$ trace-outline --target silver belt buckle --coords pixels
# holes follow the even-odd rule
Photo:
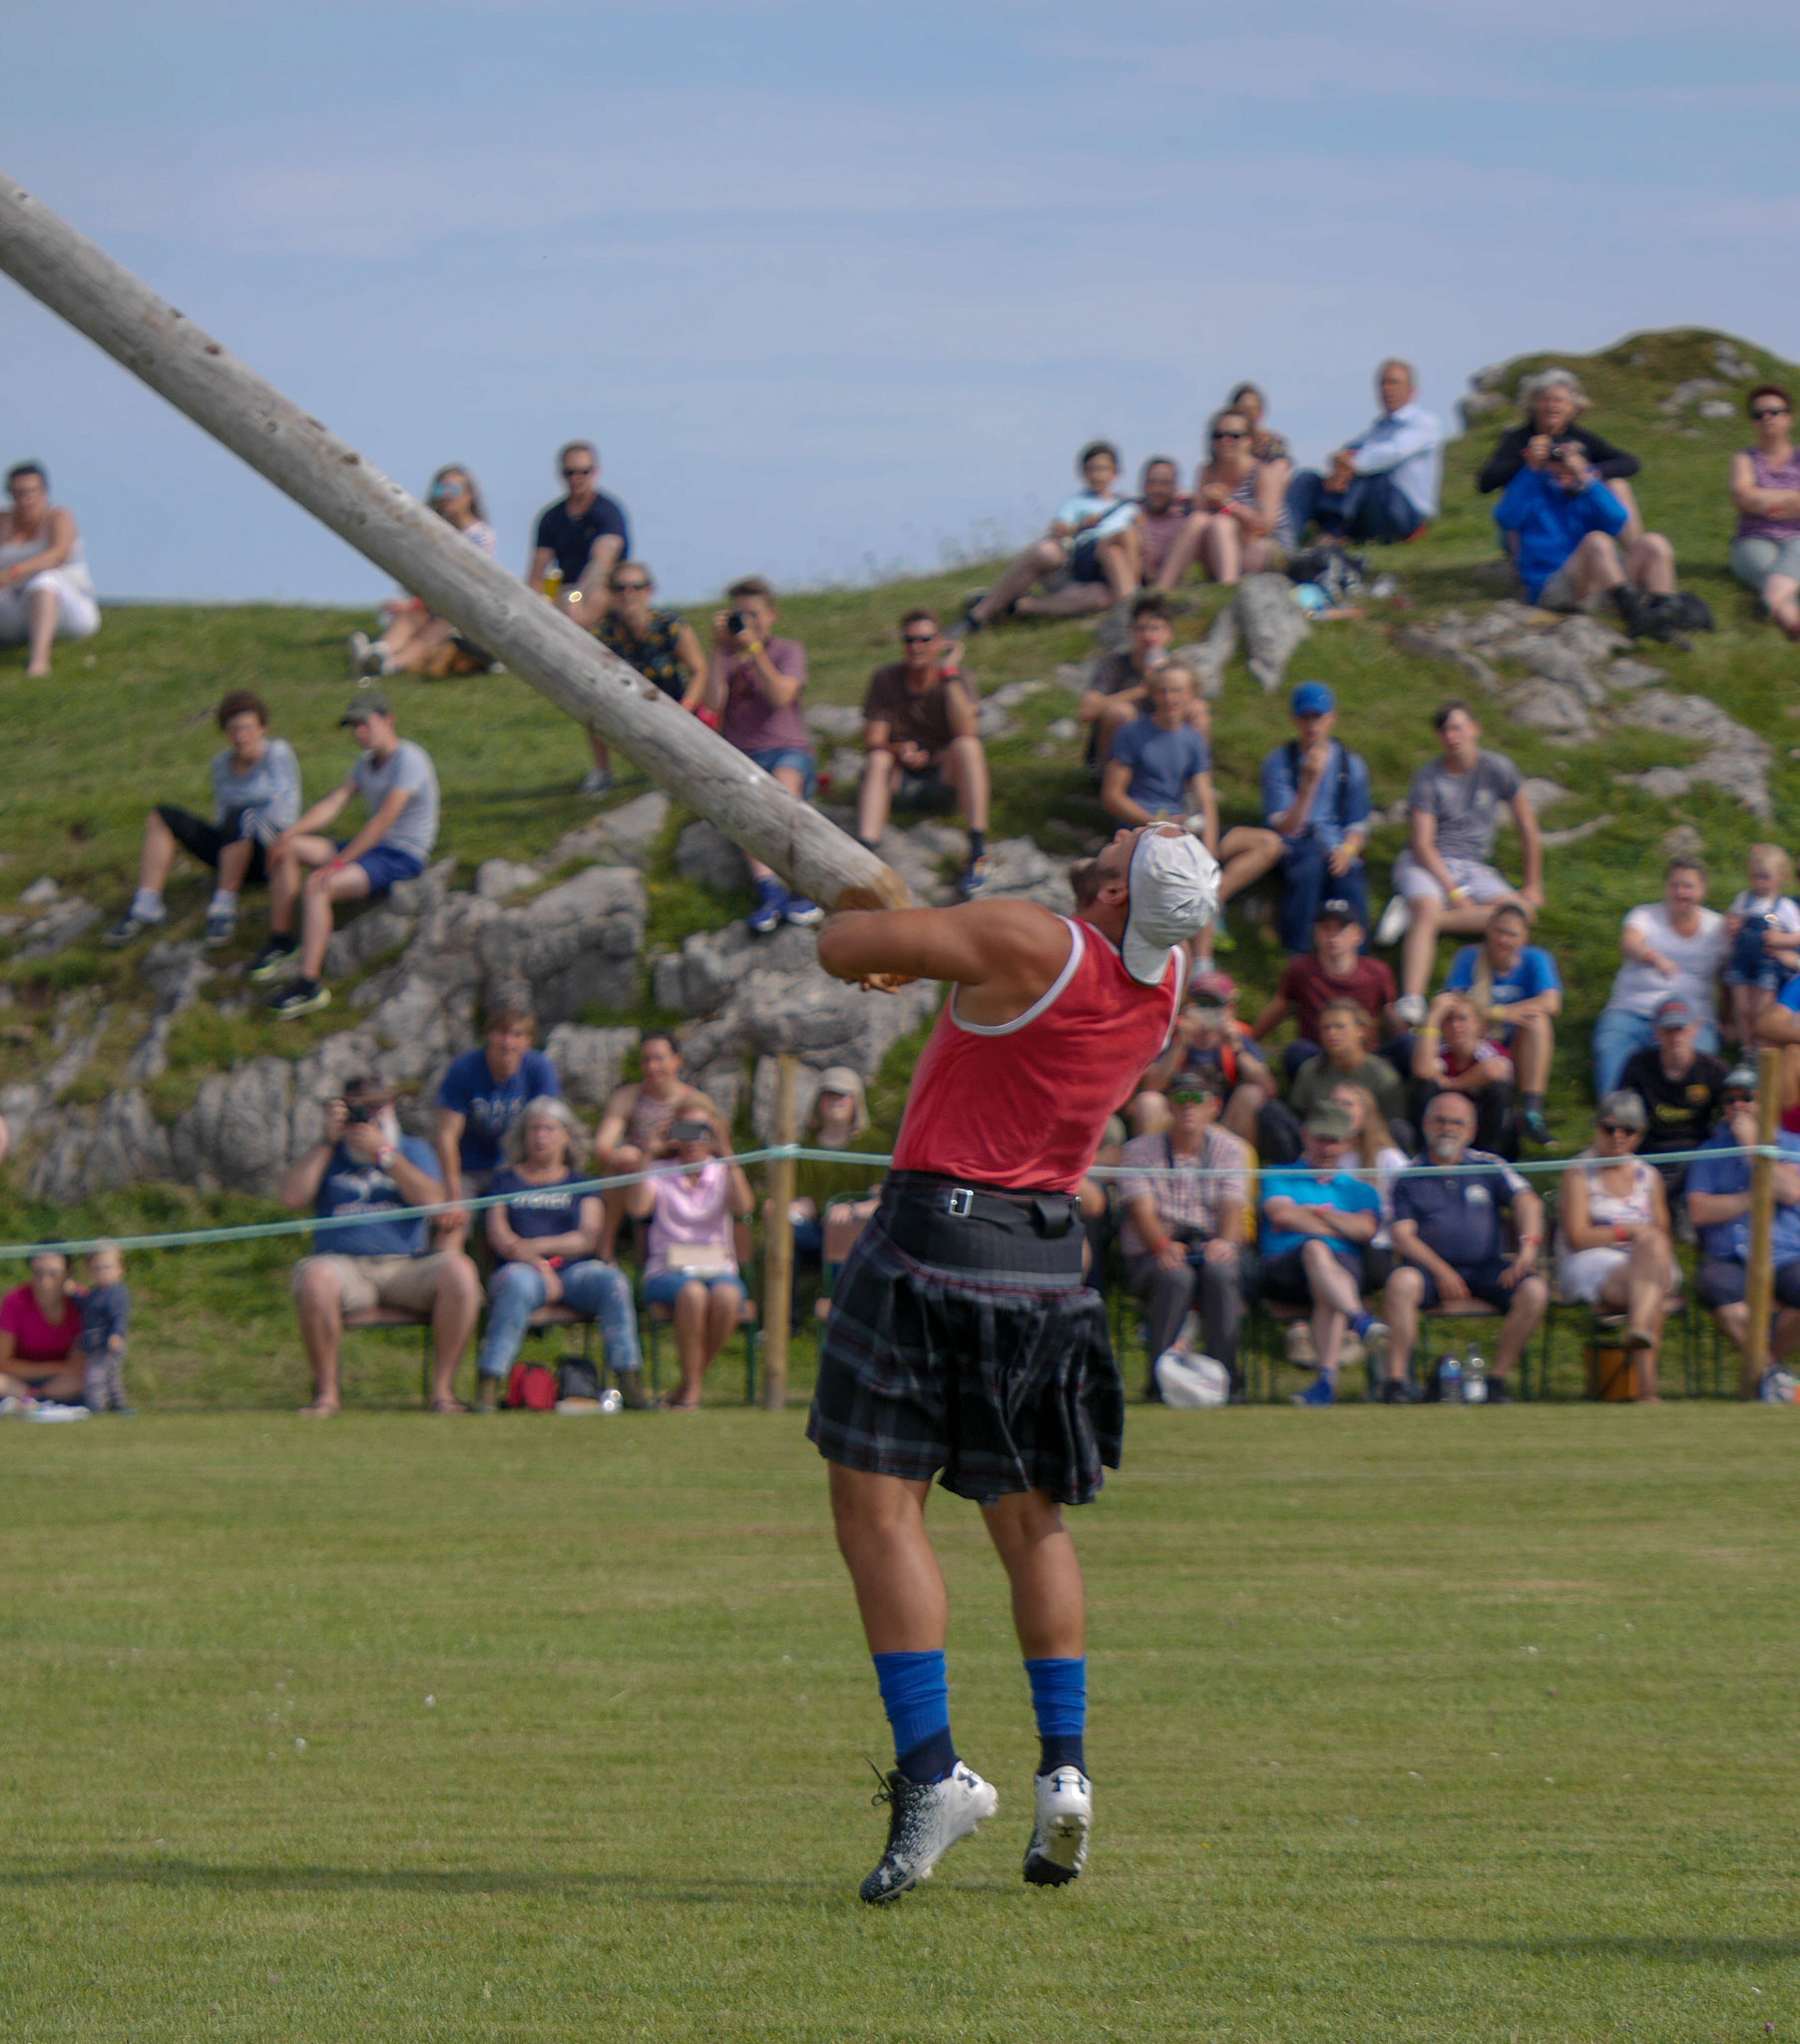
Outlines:
[[[947,1211],[953,1218],[968,1218],[973,1212],[973,1192],[971,1188],[959,1187],[951,1190],[947,1197]]]

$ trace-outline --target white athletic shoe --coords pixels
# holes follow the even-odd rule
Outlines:
[[[1424,1026],[1429,1011],[1424,997],[1415,993],[1400,996],[1394,1004],[1393,1011],[1396,1019],[1411,1031]]]
[[[1035,1885],[1062,1885],[1076,1880],[1085,1866],[1093,1817],[1092,1785],[1078,1767],[1064,1766],[1050,1775],[1035,1776],[1035,1825],[1023,1864],[1024,1880]]]
[[[38,1401],[23,1414],[28,1421],[42,1424],[61,1423],[87,1419],[91,1416],[89,1407],[84,1404],[72,1404],[55,1401]]]
[[[1397,894],[1390,898],[1376,926],[1374,942],[1377,947],[1386,948],[1398,944],[1410,926],[1411,918],[1410,902],[1405,895]]]
[[[998,1811],[998,1790],[960,1761],[941,1783],[915,1784],[895,1770],[886,1777],[884,1789],[875,1799],[890,1802],[888,1843],[878,1866],[862,1881],[859,1891],[864,1902],[877,1905],[899,1897],[931,1874],[942,1855]]]

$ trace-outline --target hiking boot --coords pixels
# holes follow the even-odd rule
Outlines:
[[[218,948],[230,942],[235,933],[236,917],[234,913],[218,912],[209,914],[204,931],[203,944],[205,948]]]
[[[1628,582],[1622,581],[1609,592],[1610,600],[1622,622],[1627,635],[1634,639],[1647,635],[1641,593]]]
[[[1383,1381],[1380,1388],[1379,1401],[1385,1404],[1395,1404],[1410,1405],[1413,1401],[1408,1387],[1403,1379],[1390,1378]]]
[[[267,1004],[269,1012],[277,1019],[292,1019],[329,1007],[331,1000],[330,990],[319,982],[302,977],[296,979],[287,987],[270,998]]]
[[[615,1370],[614,1374],[623,1408],[632,1411],[650,1411],[658,1408],[658,1401],[646,1391],[640,1369]]]
[[[108,946],[118,947],[130,944],[147,931],[159,925],[167,918],[163,915],[146,917],[129,910],[123,918],[104,932],[103,940]]]
[[[962,900],[967,901],[978,898],[989,884],[992,874],[991,862],[988,854],[984,853],[972,859],[958,876],[956,883],[957,892]]]
[[[1539,1147],[1554,1147],[1556,1140],[1551,1131],[1545,1114],[1542,1109],[1531,1109],[1520,1116],[1520,1126],[1527,1139]]]
[[[1323,1407],[1335,1405],[1337,1401],[1335,1385],[1331,1377],[1321,1374],[1307,1390],[1293,1395],[1291,1402],[1299,1406],[1310,1407]]]
[[[770,876],[756,883],[756,899],[746,919],[747,928],[754,934],[767,936],[780,926],[787,897],[786,889],[779,882]]]
[[[889,1833],[884,1853],[876,1868],[860,1883],[860,1897],[869,1904],[886,1903],[910,1890],[920,1880],[928,1878],[944,1853],[998,1811],[998,1796],[995,1788],[960,1761],[943,1781],[927,1784],[913,1783],[896,1769],[884,1778],[884,1789],[873,1799],[890,1803]]]
[[[253,982],[266,982],[280,975],[297,953],[297,942],[290,934],[271,934],[249,965],[246,976]]]
[[[1067,1766],[1034,1778],[1035,1820],[1023,1867],[1023,1879],[1034,1885],[1063,1885],[1078,1879],[1085,1865],[1093,1817],[1091,1782],[1079,1768]]]
[[[807,897],[789,894],[783,901],[781,913],[782,919],[789,924],[804,928],[816,927],[824,921],[825,911]]]

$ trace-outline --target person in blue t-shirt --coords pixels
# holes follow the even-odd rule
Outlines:
[[[1211,759],[1208,742],[1190,720],[1194,695],[1190,674],[1184,666],[1171,660],[1153,673],[1147,685],[1145,713],[1117,730],[1103,775],[1101,803],[1114,816],[1131,826],[1202,811]]]
[[[1476,1128],[1476,1106],[1464,1093],[1442,1092],[1432,1100],[1423,1117],[1424,1152],[1417,1165],[1459,1168],[1450,1176],[1413,1169],[1398,1175],[1393,1184],[1392,1241],[1399,1263],[1385,1288],[1385,1316],[1389,1331],[1384,1402],[1408,1402],[1407,1378],[1421,1312],[1437,1306],[1461,1310],[1478,1300],[1504,1316],[1489,1373],[1489,1397],[1502,1401],[1510,1395],[1508,1379],[1548,1307],[1548,1285],[1534,1273],[1543,1239],[1543,1205],[1523,1178],[1501,1159],[1470,1147]],[[1516,1228],[1517,1248],[1508,1248],[1501,1215],[1510,1214]]]
[[[1260,1192],[1259,1286],[1264,1299],[1309,1307],[1319,1377],[1295,1402],[1324,1406],[1336,1401],[1336,1381],[1345,1332],[1353,1328],[1366,1342],[1379,1326],[1362,1305],[1363,1250],[1381,1227],[1381,1201],[1377,1187],[1341,1169],[1355,1139],[1355,1121],[1347,1108],[1328,1100],[1315,1106],[1302,1126],[1303,1164],[1264,1172]]]
[[[1522,909],[1508,902],[1496,908],[1480,943],[1459,949],[1445,984],[1445,990],[1469,994],[1483,1022],[1483,1033],[1505,1051],[1513,1066],[1521,1123],[1530,1140],[1544,1146],[1551,1138],[1543,1107],[1556,1043],[1555,1022],[1562,1012],[1563,992],[1558,965],[1547,949],[1529,944],[1530,922]]]
[[[1748,1362],[1747,1265],[1749,1260],[1751,1161],[1747,1156],[1701,1154],[1687,1167],[1684,1192],[1688,1215],[1699,1234],[1701,1262],[1696,1283],[1696,1294]],[[1800,1136],[1779,1129],[1775,1141],[1781,1156],[1772,1173],[1774,1193],[1771,1244],[1776,1310],[1770,1352],[1771,1363],[1800,1348]],[[1758,1143],[1757,1074],[1744,1065],[1726,1075],[1720,1127],[1702,1148],[1703,1153],[1751,1149]],[[1746,1378],[1739,1383],[1743,1396],[1756,1396],[1762,1386]]]
[[[317,1232],[315,1252],[294,1267],[292,1288],[315,1391],[302,1416],[331,1416],[340,1409],[339,1351],[345,1314],[387,1307],[431,1317],[436,1353],[428,1405],[433,1412],[467,1411],[452,1394],[455,1374],[479,1313],[480,1283],[473,1264],[455,1248],[431,1250],[429,1223],[405,1210],[440,1204],[446,1198],[431,1147],[422,1139],[402,1134],[394,1107],[395,1093],[376,1079],[364,1074],[347,1080],[341,1096],[327,1104],[323,1137],[290,1167],[280,1187],[279,1199],[291,1212],[310,1208],[320,1221],[348,1219],[343,1226]]]
[[[493,1172],[501,1166],[506,1136],[529,1101],[542,1097],[560,1098],[562,1088],[554,1064],[534,1046],[537,1021],[529,992],[523,987],[502,992],[489,1011],[484,1046],[458,1055],[446,1069],[437,1094],[436,1154],[448,1200],[482,1196]],[[446,1216],[459,1242],[467,1226],[467,1216]]]
[[[1631,633],[1637,630],[1642,596],[1673,592],[1676,562],[1670,542],[1658,533],[1643,533],[1621,558],[1615,541],[1628,522],[1628,509],[1595,474],[1578,439],[1565,438],[1526,452],[1525,463],[1507,487],[1493,516],[1515,560],[1528,600],[1543,608],[1576,613],[1595,600],[1608,597]]]
[[[1358,923],[1367,928],[1368,908],[1363,852],[1372,825],[1369,772],[1366,762],[1335,739],[1336,705],[1334,692],[1321,680],[1298,683],[1289,699],[1295,737],[1266,756],[1260,770],[1262,820],[1282,838],[1281,893],[1275,929],[1285,949],[1295,956],[1311,950],[1320,902],[1327,898],[1349,902]]]

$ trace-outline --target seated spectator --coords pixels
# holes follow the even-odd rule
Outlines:
[[[1124,1214],[1122,1241],[1128,1286],[1145,1310],[1149,1381],[1145,1395],[1157,1398],[1154,1362],[1175,1343],[1191,1307],[1198,1303],[1203,1351],[1226,1368],[1234,1390],[1241,1386],[1235,1351],[1243,1303],[1240,1249],[1253,1160],[1245,1144],[1216,1126],[1222,1099],[1205,1078],[1183,1077],[1169,1089],[1169,1125],[1162,1134],[1135,1136],[1124,1146],[1124,1167],[1177,1173],[1176,1177],[1125,1177],[1119,1182]]]
[[[1166,595],[1156,590],[1137,595],[1130,605],[1128,648],[1103,659],[1079,701],[1077,721],[1090,727],[1087,753],[1088,765],[1098,773],[1110,757],[1113,740],[1118,731],[1146,711],[1149,680],[1169,658],[1171,615]],[[1203,738],[1209,734],[1211,715],[1197,692],[1190,720]]]
[[[51,647],[56,639],[84,640],[95,636],[100,626],[100,612],[77,523],[68,508],[50,504],[47,473],[39,462],[17,462],[6,474],[11,506],[0,518],[0,645],[28,645],[27,678],[47,678],[52,672]]]
[[[1282,837],[1281,894],[1275,929],[1285,949],[1302,954],[1312,942],[1321,899],[1327,895],[1348,905],[1361,932],[1369,920],[1363,853],[1372,822],[1367,762],[1337,741],[1335,695],[1326,683],[1310,680],[1296,686],[1289,700],[1296,736],[1267,755],[1260,769],[1263,822]]]
[[[1731,568],[1738,579],[1756,592],[1773,620],[1790,640],[1800,640],[1800,458],[1791,441],[1792,400],[1784,386],[1765,382],[1751,391],[1745,405],[1756,432],[1756,445],[1733,454],[1730,475],[1731,495],[1739,516],[1730,551]]]
[[[1441,707],[1432,720],[1441,744],[1441,757],[1416,769],[1409,787],[1410,842],[1393,867],[1397,898],[1383,915],[1376,941],[1391,942],[1404,932],[1401,1016],[1412,1027],[1422,1019],[1439,933],[1483,933],[1498,905],[1506,902],[1534,917],[1544,903],[1542,843],[1536,815],[1525,793],[1525,780],[1509,757],[1481,749],[1481,727],[1463,702],[1454,701]],[[1521,839],[1523,882],[1517,892],[1491,862],[1503,804],[1511,807]]]
[[[502,988],[490,1005],[483,1046],[459,1054],[446,1068],[438,1090],[434,1146],[449,1201],[486,1195],[492,1175],[501,1168],[508,1134],[531,1101],[561,1097],[560,1078],[550,1059],[534,1047],[538,1024],[529,987]],[[467,1215],[448,1215],[440,1223],[443,1245],[460,1244],[467,1227]]]
[[[1265,425],[1266,407],[1265,395],[1255,383],[1244,379],[1227,394],[1223,410],[1241,415],[1250,427],[1252,451],[1259,462],[1280,467],[1283,491],[1292,465],[1289,445],[1285,437]]]
[[[1755,1039],[1757,1021],[1800,966],[1800,903],[1793,898],[1794,866],[1786,851],[1778,844],[1752,844],[1747,857],[1748,887],[1733,898],[1726,913],[1725,932],[1731,948],[1722,976],[1731,993],[1732,1016],[1738,1043],[1748,1046]]]
[[[1224,1105],[1220,1126],[1247,1144],[1254,1143],[1262,1110],[1276,1095],[1275,1079],[1232,1012],[1237,989],[1227,974],[1214,971],[1195,975],[1164,1050],[1145,1072],[1131,1106],[1132,1134],[1159,1135],[1168,1125],[1167,1093],[1184,1079],[1202,1082]]]
[[[677,1118],[705,1120],[714,1125],[722,1148],[729,1148],[729,1130],[718,1108],[703,1092],[682,1078],[682,1055],[673,1036],[659,1029],[643,1036],[639,1048],[641,1080],[618,1087],[608,1100],[594,1139],[595,1167],[602,1177],[626,1176],[646,1169],[664,1136]],[[609,1189],[605,1197],[607,1223],[601,1244],[601,1256],[611,1259],[620,1225],[628,1211],[628,1188]]]
[[[297,760],[288,742],[268,736],[268,709],[254,693],[236,689],[224,696],[214,716],[228,745],[212,758],[213,813],[211,822],[175,804],[160,804],[147,819],[138,888],[126,915],[104,934],[107,944],[123,945],[166,920],[165,889],[178,847],[216,870],[217,882],[208,908],[204,942],[211,948],[227,943],[234,933],[241,889],[267,880],[267,848],[297,821],[302,787]]]
[[[731,584],[725,593],[732,608],[712,615],[713,646],[705,697],[706,706],[718,714],[720,734],[798,799],[811,799],[817,780],[812,741],[799,708],[807,677],[807,655],[799,641],[772,636],[778,612],[769,585],[759,577],[744,577]],[[811,928],[823,920],[823,910],[806,897],[790,894],[768,866],[752,858],[748,862],[756,899],[746,922],[753,933],[769,934],[784,921]]]
[[[330,992],[321,982],[336,904],[380,896],[400,882],[420,874],[437,840],[440,792],[432,760],[419,745],[399,738],[393,712],[383,697],[365,692],[353,702],[338,723],[350,730],[361,752],[350,772],[338,786],[270,840],[266,849],[270,896],[269,937],[248,971],[252,981],[279,977],[298,953],[299,973],[267,1004],[276,1017],[290,1019],[329,1006]],[[362,827],[344,841],[321,834],[359,794],[368,812]],[[298,944],[291,932],[298,903],[303,928]]]
[[[313,1382],[313,1398],[301,1416],[330,1417],[340,1410],[339,1357],[344,1315],[381,1307],[430,1314],[435,1350],[429,1409],[439,1414],[468,1410],[453,1394],[455,1376],[480,1311],[480,1281],[474,1266],[459,1250],[431,1250],[425,1218],[393,1219],[402,1210],[444,1203],[447,1191],[435,1174],[433,1150],[423,1139],[401,1133],[391,1090],[370,1076],[355,1076],[326,1108],[324,1136],[289,1168],[279,1190],[280,1204],[294,1212],[310,1207],[318,1220],[357,1216],[351,1225],[320,1232],[315,1251],[295,1266],[291,1286]]]
[[[1437,514],[1441,431],[1438,420],[1416,403],[1414,374],[1409,364],[1392,357],[1381,365],[1376,382],[1383,410],[1371,426],[1336,452],[1327,475],[1305,469],[1294,475],[1287,491],[1286,520],[1295,545],[1313,523],[1327,540],[1382,543],[1410,540]]]
[[[1447,989],[1434,999],[1427,1022],[1415,1033],[1413,1058],[1414,1112],[1422,1122],[1424,1107],[1441,1093],[1452,1090],[1469,1099],[1476,1110],[1475,1142],[1478,1148],[1510,1160],[1518,1154],[1513,1117],[1513,1066],[1498,1045],[1484,1037],[1476,1009],[1467,996]]]
[[[74,1404],[85,1399],[85,1358],[77,1351],[83,1324],[79,1301],[71,1294],[67,1258],[59,1251],[43,1250],[28,1259],[28,1282],[9,1289],[0,1300],[0,1416],[30,1410],[41,1403]]]
[[[1141,468],[1136,514],[1130,525],[1103,542],[1104,547],[1118,549],[1125,555],[1135,584],[1165,590],[1171,589],[1191,563],[1178,560],[1175,553],[1186,527],[1191,507],[1188,499],[1179,492],[1178,467],[1171,457],[1157,454],[1145,462]]]
[[[695,631],[677,612],[654,607],[655,580],[651,569],[640,560],[616,565],[608,581],[609,605],[592,628],[598,641],[687,711],[697,711],[704,700],[707,667]]]
[[[1503,434],[1478,475],[1477,488],[1484,495],[1506,490],[1523,468],[1545,470],[1555,445],[1572,441],[1580,448],[1588,467],[1624,507],[1628,516],[1620,537],[1628,548],[1642,535],[1642,522],[1628,479],[1640,471],[1638,459],[1576,421],[1591,403],[1575,375],[1564,367],[1551,367],[1523,379],[1519,391],[1523,420]]]
[[[882,666],[872,673],[862,707],[866,759],[859,790],[857,833],[863,844],[876,849],[891,807],[937,814],[961,811],[969,836],[969,858],[957,885],[964,900],[979,895],[990,873],[985,841],[989,820],[990,788],[987,757],[979,734],[976,695],[960,672],[960,647],[944,638],[934,612],[914,608],[900,621],[904,660]]]
[[[1269,1102],[1259,1116],[1257,1148],[1265,1160],[1288,1161],[1298,1153],[1299,1125],[1339,1082],[1364,1087],[1377,1102],[1382,1118],[1402,1148],[1411,1148],[1414,1131],[1405,1119],[1407,1105],[1402,1077],[1390,1061],[1374,1053],[1375,1020],[1358,1001],[1335,996],[1320,1008],[1316,1022],[1321,1053],[1302,1064],[1294,1075],[1287,1103]]]
[[[1629,1090],[1606,1096],[1595,1112],[1593,1145],[1575,1160],[1562,1179],[1558,1221],[1559,1284],[1563,1299],[1626,1314],[1625,1346],[1631,1353],[1633,1398],[1647,1403],[1658,1400],[1657,1366],[1665,1316],[1679,1301],[1680,1283],[1664,1183],[1659,1173],[1635,1154],[1649,1120],[1638,1096]]]
[[[436,679],[487,672],[492,664],[490,656],[462,640],[453,624],[434,615],[422,599],[407,594],[382,606],[383,632],[373,642],[361,631],[350,634],[349,647],[351,677],[417,674]],[[478,486],[470,470],[453,463],[436,471],[425,499],[431,508],[475,547],[493,559],[497,553],[496,537],[488,522]]]
[[[1698,1048],[1710,1055],[1718,1050],[1713,990],[1729,949],[1722,916],[1704,906],[1707,879],[1700,860],[1684,855],[1671,859],[1665,868],[1662,901],[1636,906],[1625,916],[1618,946],[1623,959],[1590,1037],[1595,1098],[1617,1091],[1625,1066],[1634,1053],[1656,1042],[1656,1013],[1671,996],[1685,1003],[1692,1016]]]
[[[1411,1161],[1404,1149],[1394,1143],[1373,1095],[1366,1088],[1341,1080],[1333,1085],[1325,1099],[1348,1112],[1353,1123],[1348,1161],[1361,1169],[1365,1182],[1374,1186],[1381,1201],[1381,1225],[1364,1254],[1364,1277],[1367,1289],[1372,1292],[1384,1285],[1393,1266],[1391,1231],[1393,1216],[1393,1185]]]
[[[803,1158],[795,1164],[795,1196],[790,1212],[796,1257],[831,1267],[840,1266],[877,1205],[878,1187],[854,1191],[847,1176],[851,1166]],[[851,1067],[839,1066],[824,1070],[807,1125],[800,1138],[802,1147],[828,1151],[853,1151],[870,1126],[864,1081]]]
[[[1493,515],[1512,552],[1526,599],[1541,608],[1569,612],[1594,610],[1609,601],[1631,634],[1640,628],[1640,598],[1675,590],[1674,549],[1662,534],[1643,532],[1621,555],[1616,541],[1630,519],[1626,505],[1593,473],[1578,442],[1567,437],[1554,443],[1541,463],[1527,462],[1509,483]]]
[[[1548,950],[1528,944],[1530,923],[1523,909],[1504,903],[1493,910],[1481,944],[1459,949],[1446,982],[1446,990],[1468,994],[1483,1032],[1512,1064],[1521,1127],[1534,1143],[1546,1145],[1552,1140],[1543,1107],[1554,1055],[1556,1020],[1562,1013],[1563,993],[1558,966]],[[1478,1137],[1482,1147],[1495,1147]]]
[[[1283,969],[1274,994],[1250,1026],[1250,1036],[1260,1042],[1291,1015],[1296,1023],[1296,1036],[1282,1051],[1282,1071],[1290,1085],[1302,1065],[1320,1055],[1319,1027],[1322,1010],[1333,1001],[1348,1000],[1374,1018],[1388,1013],[1397,996],[1390,968],[1361,949],[1365,932],[1351,902],[1341,898],[1320,903],[1314,925],[1312,954],[1290,959]]]
[[[1684,999],[1672,995],[1661,1000],[1650,1018],[1656,1035],[1653,1043],[1633,1053],[1623,1066],[1618,1087],[1638,1098],[1645,1112],[1645,1131],[1639,1154],[1653,1161],[1665,1154],[1697,1150],[1710,1139],[1723,1101],[1727,1072],[1724,1062],[1697,1049],[1697,1016]],[[1685,1180],[1685,1165],[1656,1163],[1670,1199],[1680,1196]]]
[[[1254,430],[1246,414],[1226,409],[1209,421],[1209,456],[1196,472],[1190,516],[1165,565],[1171,588],[1195,561],[1203,565],[1216,583],[1233,587],[1244,575],[1263,573],[1277,556],[1273,534],[1283,514],[1286,467],[1281,461],[1260,461],[1254,450]]]
[[[483,1220],[494,1271],[489,1283],[489,1323],[477,1357],[476,1411],[495,1411],[512,1366],[523,1344],[532,1314],[544,1305],[561,1303],[599,1325],[605,1353],[627,1408],[650,1409],[643,1387],[636,1311],[630,1282],[617,1267],[597,1256],[604,1219],[600,1196],[570,1191],[584,1180],[580,1163],[588,1134],[563,1100],[539,1097],[526,1104],[505,1135],[505,1163],[493,1174],[488,1191],[507,1202],[485,1209]]]
[[[616,565],[630,556],[629,526],[622,506],[597,488],[601,460],[591,442],[572,441],[559,450],[558,467],[567,488],[565,496],[542,511],[536,526],[534,547],[527,574],[527,585],[588,628],[606,606],[609,580]],[[607,747],[597,733],[589,732],[594,766],[581,783],[581,793],[600,796],[614,786]]]
[[[704,1374],[735,1326],[747,1291],[739,1276],[734,1244],[733,1218],[748,1218],[755,1202],[741,1168],[720,1158],[718,1138],[712,1121],[678,1118],[655,1147],[652,1161],[675,1160],[681,1171],[646,1181],[630,1189],[627,1206],[634,1217],[651,1221],[643,1293],[647,1304],[671,1309],[682,1384],[666,1402],[672,1410],[698,1408]]]
[[[1688,1166],[1684,1197],[1688,1214],[1699,1235],[1701,1261],[1696,1282],[1697,1297],[1748,1363],[1749,1321],[1746,1303],[1750,1242],[1751,1158],[1710,1153]],[[1774,1139],[1781,1156],[1772,1171],[1774,1206],[1771,1241],[1775,1313],[1768,1357],[1773,1365],[1800,1347],[1800,1137],[1779,1128]],[[1708,1153],[1753,1149],[1758,1143],[1757,1074],[1745,1065],[1727,1075],[1722,1124],[1703,1147]],[[1741,1395],[1756,1398],[1764,1386],[1741,1376]]]
[[[1367,1343],[1378,1325],[1362,1304],[1363,1254],[1380,1227],[1380,1197],[1375,1188],[1343,1169],[1353,1133],[1353,1118],[1344,1108],[1323,1099],[1308,1113],[1302,1129],[1303,1164],[1262,1172],[1260,1205],[1259,1289],[1270,1302],[1311,1307],[1312,1351],[1319,1378],[1294,1401],[1308,1406],[1336,1403],[1336,1382],[1346,1333],[1353,1331]]]
[[[1118,492],[1119,452],[1110,442],[1096,441],[1083,449],[1077,464],[1085,486],[1060,506],[1047,533],[1006,568],[992,587],[970,602],[963,618],[950,628],[953,638],[984,629],[1002,616],[1065,617],[1091,614],[1128,600],[1137,586],[1136,554],[1126,538],[1136,517],[1136,503]],[[1038,597],[1027,593],[1044,580],[1051,586]]]
[[[1500,1159],[1471,1148],[1476,1122],[1475,1107],[1463,1093],[1441,1092],[1425,1111],[1423,1166],[1490,1166],[1454,1176],[1434,1176],[1417,1169],[1401,1174],[1394,1187],[1393,1243],[1398,1262],[1384,1292],[1388,1338],[1383,1401],[1409,1403],[1408,1376],[1421,1313],[1439,1305],[1456,1309],[1480,1300],[1504,1316],[1488,1375],[1490,1401],[1501,1402],[1510,1397],[1509,1378],[1549,1305],[1548,1286],[1534,1272],[1543,1238],[1543,1206],[1524,1180]],[[1502,1233],[1502,1214],[1511,1214],[1518,1245],[1510,1253]]]

